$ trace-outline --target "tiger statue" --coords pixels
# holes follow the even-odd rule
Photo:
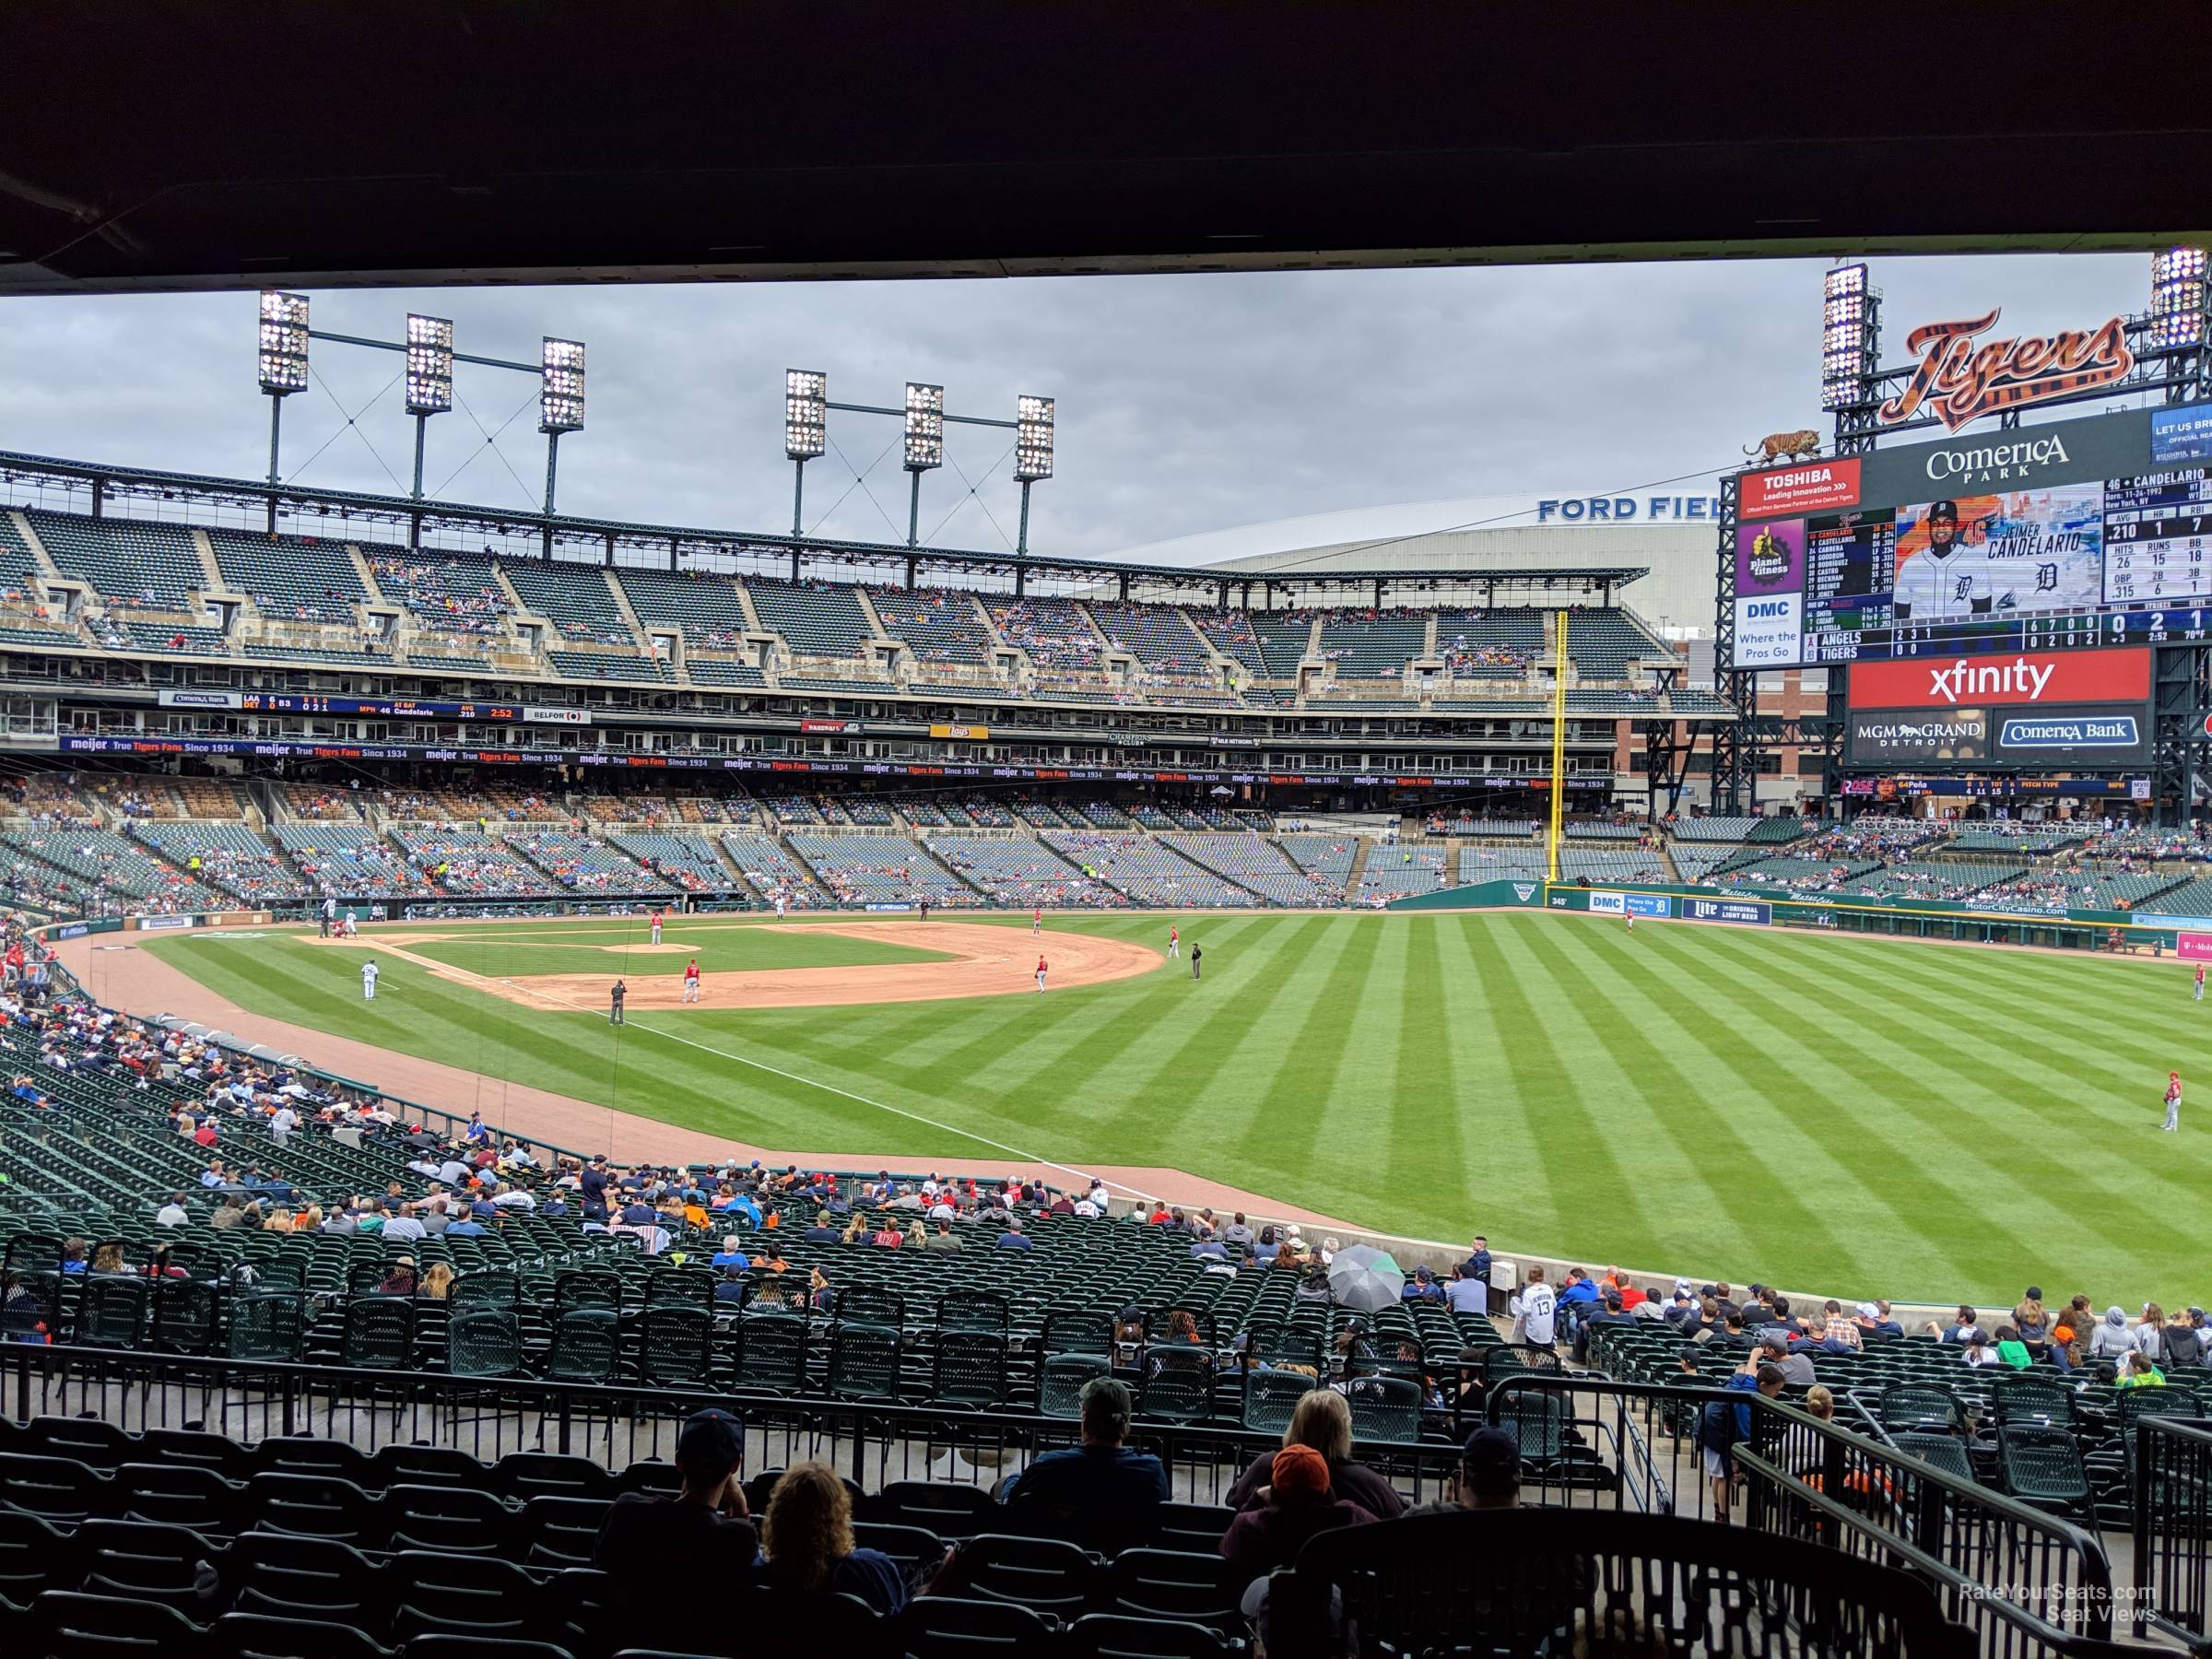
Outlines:
[[[1817,429],[1806,429],[1790,432],[1770,434],[1757,445],[1744,449],[1743,453],[1747,457],[1755,456],[1763,463],[1817,455],[1820,446],[1820,438]]]

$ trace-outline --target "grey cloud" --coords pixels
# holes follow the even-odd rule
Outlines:
[[[562,445],[560,504],[570,511],[721,527],[781,529],[790,523],[791,471],[782,460],[782,372],[789,365],[826,370],[834,399],[895,406],[906,379],[942,382],[951,411],[1009,418],[1022,391],[1059,398],[1059,476],[1036,489],[1032,547],[1090,555],[1211,528],[1349,507],[1513,492],[1598,492],[1722,468],[1765,431],[1818,423],[1818,262],[1695,264],[937,283],[318,293],[317,327],[391,338],[409,308],[453,316],[461,349],[533,361],[541,333],[582,337],[590,347],[590,425]],[[266,406],[254,393],[251,296],[17,300],[0,309],[0,447],[257,477],[266,467]],[[2005,307],[2005,332],[2081,325],[2145,304],[2147,262],[2139,255],[1877,261],[1892,362],[1912,323]],[[398,358],[318,343],[313,361],[324,386],[289,400],[284,419],[287,475],[331,485],[382,489],[406,478],[412,432],[391,381]],[[487,427],[513,418],[492,455],[466,413],[433,420],[426,480],[453,499],[517,507],[535,501],[545,465],[527,378],[463,366],[458,390]],[[893,420],[833,415],[830,433],[853,466],[868,467],[865,492],[837,454],[808,467],[806,523],[820,535],[903,538],[906,500]],[[1016,533],[1008,432],[954,427],[947,446],[983,505],[949,466],[924,480],[922,527],[936,544],[996,548]],[[356,435],[341,415],[365,405]]]

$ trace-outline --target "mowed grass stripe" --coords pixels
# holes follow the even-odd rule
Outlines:
[[[1748,1259],[1754,1241],[1738,1212],[1747,1202],[1759,1205],[1823,1257],[1857,1266],[1856,1254],[1819,1213],[1771,1168],[1727,1114],[1715,1110],[1668,1053],[1664,1034],[1671,1030],[1686,1047],[1703,1048],[1702,1041],[1665,1015],[1650,994],[1658,971],[1630,940],[1562,934],[1556,937],[1537,934],[1530,942],[1577,1006],[1592,1011],[1587,1028],[1636,1085],[1633,1097],[1647,1103],[1647,1132],[1616,1135],[1624,1146],[1645,1147],[1648,1135],[1663,1136],[1676,1154],[1675,1168],[1653,1173],[1669,1190],[1700,1199],[1698,1213],[1712,1218],[1700,1241],[1720,1259]],[[1767,1175],[1747,1190],[1745,1176],[1755,1171]]]
[[[1743,1136],[1758,1149],[1743,1186],[1743,1203],[1755,1207],[1763,1201],[1767,1181],[1788,1181],[1820,1191],[1823,1209],[1840,1225],[1859,1224],[1894,1236],[1912,1228],[1856,1162],[1840,1156],[1818,1126],[1823,1120],[1841,1119],[1841,1105],[1806,1084],[1712,1004],[1698,977],[1685,972],[1667,948],[1661,929],[1649,929],[1631,941],[1652,971],[1642,984],[1646,998],[1670,1019],[1700,1064],[1714,1110],[1747,1126]],[[1768,1251],[1784,1258],[1783,1265],[1816,1270],[1822,1265],[1787,1230],[1759,1228]],[[1618,937],[1624,949],[1631,943],[1623,928]]]
[[[1194,1004],[1186,1018],[1142,1033],[1098,1092],[1097,1110],[1089,1100],[1076,1104],[1069,1116],[1084,1129],[1082,1143],[1102,1160],[1186,1167],[1205,1147],[1208,1128],[1222,1129],[1253,1111],[1251,1096],[1238,1087],[1217,1092],[1214,1086],[1253,1031],[1272,1015],[1283,989],[1310,963],[1312,947],[1329,934],[1328,918],[1300,917],[1293,927],[1275,935],[1274,947],[1241,980],[1239,994],[1230,1000]],[[1190,982],[1185,967],[1182,985],[1194,998],[1207,994],[1206,982]],[[1119,1147],[1132,1155],[1117,1159],[1103,1149]]]
[[[1270,1014],[1271,1067],[1265,1073],[1234,1149],[1240,1159],[1277,1180],[1302,1181],[1312,1176],[1313,1150],[1357,1018],[1358,1005],[1371,977],[1382,931],[1332,922],[1322,944],[1326,959],[1308,966],[1292,982],[1300,996],[1296,1006],[1288,994],[1277,997]]]
[[[1159,1029],[1180,1018],[1203,1018],[1204,984],[1190,982],[1185,959],[1178,957],[1145,977],[1087,989],[1081,997],[1062,1001],[1052,1034],[1038,1034],[993,1059],[974,1063],[967,1087],[1001,1102],[1001,1110],[1019,1121],[1041,1127],[1055,1120],[1071,1100],[1087,1092],[1110,1094],[1120,1068],[1152,1042]],[[1245,921],[1222,930],[1223,952],[1241,959],[1268,952],[1268,940],[1288,919],[1278,914],[1261,921]],[[959,1088],[962,1075],[958,1067],[943,1066],[947,1085]]]
[[[1500,927],[1493,933],[1494,950],[1476,952],[1475,959],[1488,996],[1498,1008],[1509,1068],[1520,1093],[1532,1140],[1540,1156],[1571,1180],[1573,1203],[1567,1210],[1608,1241],[1607,1253],[1642,1265],[1662,1261],[1666,1244],[1651,1225],[1640,1187],[1628,1177],[1581,1088],[1580,1067],[1567,1063],[1554,1043],[1547,1015],[1564,996],[1527,948],[1523,928]],[[1550,1179],[1556,1206],[1559,1202],[1557,1175]]]
[[[1941,1092],[1947,1109],[1929,1117],[1960,1154],[1986,1169],[1992,1180],[2020,1183],[2023,1207],[2041,1200],[2045,1223],[2054,1228],[2086,1227],[2115,1241],[2147,1226],[2175,1248],[2187,1248],[2184,1235],[2144,1218],[2140,1180],[2115,1190],[2084,1179],[2060,1149],[2083,1127],[2085,1110],[2103,1116],[2118,1131],[2154,1132],[2158,1120],[2147,1110],[2127,1113],[2106,1089],[2091,1090],[2089,1099],[2062,1094],[2034,1079],[2036,1043],[1988,1039],[1955,1030],[1938,1032],[1900,1018],[1863,1028],[1859,1041],[1870,1053],[1895,1053],[1894,1074],[1902,1078],[1910,1066],[1914,1080],[1948,1079]],[[1780,963],[1733,948],[1724,955],[1742,963],[1744,971],[1815,994],[1823,982],[1810,962]],[[2194,1184],[2154,1163],[2141,1174],[2168,1187],[2177,1199],[2194,1200]],[[2041,1130],[2025,1135],[2016,1118],[2023,1111],[2035,1118]]]
[[[1466,1162],[1455,1029],[1446,1003],[1441,934],[1446,927],[1464,924],[1440,915],[1409,916],[1398,961],[1397,1033],[1391,1086],[1387,1092],[1382,1143],[1384,1192],[1416,1191],[1432,1171],[1463,1171]],[[1439,1218],[1435,1227],[1457,1231],[1464,1218]]]
[[[1939,1245],[1952,1259],[1983,1265],[2028,1258],[2032,1253],[2024,1236],[1984,1212],[1989,1176],[1971,1182],[1950,1176],[1957,1165],[1927,1158],[1851,1111],[1855,1100],[1886,1099],[1916,1087],[1909,1076],[1866,1057],[1831,1030],[1779,1008],[1754,975],[1736,976],[1725,952],[1705,958],[1700,992],[1736,1012],[1746,1031],[1762,1027],[1773,1050],[1804,1057],[1784,1065],[1794,1087],[1775,1103],[1818,1139],[1837,1167],[1864,1187],[1859,1171],[1879,1171],[1879,1188],[1871,1188],[1898,1224]],[[1918,1128],[1943,1140],[1960,1163],[1994,1171],[1981,1152],[1937,1113]],[[1806,1110],[1808,1099],[1826,1101],[1830,1111]],[[1838,1073],[1858,1086],[1856,1090],[1838,1088]],[[1935,1287],[1921,1286],[1919,1295],[1942,1295]],[[1674,930],[1653,929],[1653,937]]]
[[[1912,973],[1879,978],[1868,965],[1825,971],[1825,965],[1801,958],[1785,963],[1766,960],[1754,949],[1734,947],[1723,953],[1758,973],[1787,976],[1810,995],[1830,983],[1855,989],[1869,1002],[1891,1013],[1877,1027],[1857,1018],[1870,1041],[1889,1041],[1972,1083],[2003,1077],[2016,1099],[2064,1134],[2077,1133],[2084,1125],[2084,1111],[2102,1118],[2114,1132],[2142,1127],[2142,1113],[2128,1112],[2115,1085],[2122,1080],[2107,1059],[2092,1058],[2063,1043],[2067,1021],[2053,1010],[2028,1011],[2018,1020],[1957,1020],[1945,1010],[1973,1007],[1979,998],[1994,998],[1987,982],[2000,976],[2009,959],[1971,953],[1976,959],[1950,977],[1932,981]],[[2145,1068],[2145,1086],[2153,1098],[2163,1086],[2163,1069]],[[1857,1018],[1857,1004],[1845,1003],[1843,1018]],[[1900,996],[1910,990],[1925,990],[1924,1000]],[[2038,1073],[2062,1079],[2065,1094]],[[2106,1035],[2122,1036],[2106,1022]]]
[[[1467,1193],[1490,1194],[1500,1188],[1501,1171],[1520,1171],[1520,1189],[1509,1208],[1490,1204],[1458,1229],[1441,1228],[1444,1236],[1482,1232],[1501,1243],[1526,1231],[1529,1237],[1563,1236],[1567,1222],[1548,1182],[1547,1159],[1537,1147],[1535,1113],[1519,1096],[1508,1040],[1480,961],[1494,952],[1501,919],[1480,914],[1462,917],[1457,933],[1440,941],[1448,980],[1447,1005],[1461,1008],[1471,1051],[1489,1060],[1469,1077],[1461,1098],[1471,1140]],[[1459,1199],[1456,1187],[1448,1196]]]

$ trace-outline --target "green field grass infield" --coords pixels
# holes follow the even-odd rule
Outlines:
[[[2190,1001],[2188,966],[1732,927],[1499,912],[1370,915],[1265,913],[1053,917],[1048,933],[1106,934],[1162,948],[1171,921],[1206,950],[1203,982],[1181,962],[1098,987],[951,1001],[759,1012],[718,1008],[640,1014],[618,1032],[598,1014],[527,1010],[386,958],[375,1003],[360,1000],[358,953],[285,937],[219,950],[181,935],[145,946],[248,1010],[760,1146],[819,1148],[990,1171],[1007,1159],[960,1132],[1068,1164],[1167,1165],[1384,1230],[1627,1266],[1938,1301],[1959,1297],[2010,1306],[2027,1284],[2106,1304],[2202,1301],[2207,1261],[2196,1219],[2212,1166],[2212,1006]],[[528,935],[645,935],[637,920],[500,928],[400,924],[394,931],[453,933],[439,958],[498,978],[553,971]],[[724,928],[703,917],[670,925],[668,939],[757,953],[743,966],[820,966],[810,951],[871,945],[797,929]],[[2167,1070],[2193,1087],[2180,1135],[2159,1133]],[[674,953],[622,971],[682,971]]]

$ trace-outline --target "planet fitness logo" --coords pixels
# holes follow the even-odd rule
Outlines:
[[[1762,527],[1752,541],[1747,555],[1747,571],[1751,578],[1761,584],[1771,585],[1786,579],[1790,566],[1790,550],[1773,533],[1771,527]]]

